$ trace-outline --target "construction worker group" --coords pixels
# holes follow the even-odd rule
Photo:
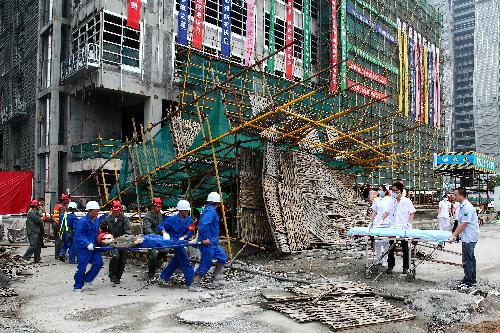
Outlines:
[[[123,207],[120,201],[113,201],[109,214],[100,215],[101,207],[96,201],[88,201],[85,208],[87,214],[79,219],[76,215],[77,204],[70,201],[69,195],[63,194],[54,209],[54,213],[51,219],[43,219],[44,213],[40,200],[35,199],[31,201],[26,224],[29,246],[23,258],[29,261],[33,255],[35,264],[41,261],[40,255],[45,231],[44,225],[48,223],[53,232],[55,244],[55,258],[64,261],[68,260],[70,264],[77,264],[73,288],[74,292],[81,292],[85,285],[91,285],[103,266],[102,249],[107,239],[113,239],[126,235],[133,235],[130,220],[125,216]],[[223,280],[223,268],[227,261],[227,256],[219,244],[219,217],[217,211],[221,206],[221,198],[218,192],[213,192],[208,195],[205,206],[199,218],[197,232],[190,215],[191,205],[187,200],[180,200],[177,204],[177,214],[166,216],[162,215],[163,202],[161,198],[154,198],[150,209],[143,218],[143,235],[151,235],[165,241],[187,241],[191,244],[196,244],[200,252],[200,262],[195,271],[184,247],[174,247],[172,258],[160,274],[160,281],[164,283],[169,281],[175,271],[180,268],[184,276],[185,285],[192,291],[201,291],[200,281],[210,270],[215,259],[212,282],[219,283]],[[127,251],[113,247],[110,251],[109,270],[108,275],[111,283],[119,285],[126,266]],[[148,250],[148,278],[154,278],[160,259],[165,258],[169,250],[155,247]]]

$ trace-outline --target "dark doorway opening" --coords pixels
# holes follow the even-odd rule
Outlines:
[[[128,137],[129,141],[133,136],[134,132],[134,120],[135,124],[137,133],[140,133],[140,127],[140,125],[144,125],[144,103],[139,103],[131,105],[122,106],[122,140],[125,141]],[[141,135],[139,134],[139,139]]]

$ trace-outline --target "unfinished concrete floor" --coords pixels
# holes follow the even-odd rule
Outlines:
[[[33,265],[33,274],[14,283],[22,301],[16,320],[8,323],[0,324],[0,332],[146,332],[150,333],[159,332],[329,332],[329,328],[319,323],[300,324],[277,312],[265,309],[264,300],[260,295],[260,288],[283,288],[291,284],[260,276],[229,272],[224,287],[194,294],[176,285],[172,287],[161,287],[155,284],[149,285],[144,280],[145,266],[128,264],[120,286],[112,287],[107,278],[108,260],[94,284],[93,289],[77,294],[72,292],[73,276],[76,266],[53,260],[53,248],[45,248],[42,253],[43,264]],[[271,254],[259,254],[241,259],[257,269],[277,274],[320,282],[329,281],[360,281],[372,285],[377,291],[405,296],[406,302],[390,301],[416,315],[414,320],[353,329],[345,332],[491,332],[487,329],[498,325],[499,249],[499,226],[495,224],[481,226],[481,238],[476,249],[480,289],[489,295],[486,299],[453,290],[454,283],[462,278],[463,273],[460,267],[427,262],[418,267],[416,281],[407,281],[402,274],[381,275],[375,283],[364,278],[362,251],[335,252],[327,248],[305,251],[295,255],[279,256]],[[454,254],[440,252],[437,257],[442,260],[461,262],[461,257]],[[449,250],[460,251],[460,243],[445,246]],[[395,271],[401,272],[399,257]]]

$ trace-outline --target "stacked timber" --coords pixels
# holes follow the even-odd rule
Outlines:
[[[201,125],[197,122],[192,120],[186,119],[181,118],[180,116],[176,116],[171,119],[171,126],[173,139],[173,143],[176,151],[177,156],[187,152],[189,148],[194,141],[201,129]]]

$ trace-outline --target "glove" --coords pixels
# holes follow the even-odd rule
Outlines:
[[[188,241],[189,246],[190,245],[194,245],[197,244],[197,240],[195,239]]]
[[[183,237],[181,237],[180,236],[179,241],[183,241],[186,239]]]
[[[89,251],[93,251],[94,250],[94,246],[91,242],[87,247],[87,248]]]
[[[170,240],[170,236],[166,233],[163,234],[163,239],[166,240]]]

